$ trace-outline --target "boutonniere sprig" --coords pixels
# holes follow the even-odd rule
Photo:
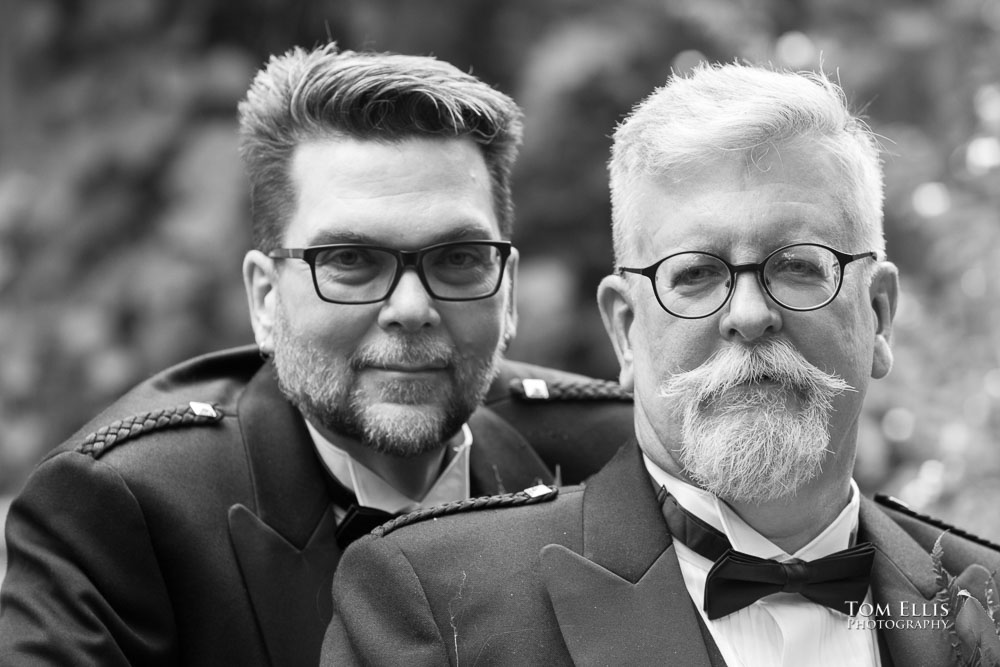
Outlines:
[[[957,577],[951,576],[942,565],[943,547],[939,536],[932,550],[931,555],[939,589],[934,599],[942,614],[958,664],[962,667],[1000,667],[1000,596],[994,576],[982,565],[972,565]]]

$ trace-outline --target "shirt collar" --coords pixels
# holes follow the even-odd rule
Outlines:
[[[411,499],[397,490],[374,472],[353,458],[346,452],[328,439],[306,420],[307,427],[324,465],[337,481],[355,494],[358,504],[392,513],[407,512],[417,508],[467,499],[471,492],[469,468],[469,459],[473,436],[467,424],[463,424],[461,430],[445,444],[452,448],[453,454],[426,495],[421,499]]]
[[[657,486],[663,486],[677,501],[680,506],[726,535],[735,550],[762,558],[783,561],[794,557],[806,561],[818,559],[847,548],[852,544],[857,531],[860,502],[860,494],[854,479],[850,481],[850,499],[847,505],[829,525],[811,541],[793,554],[787,553],[758,532],[738,516],[728,505],[713,494],[689,483],[663,470],[643,453],[643,459],[647,470]]]

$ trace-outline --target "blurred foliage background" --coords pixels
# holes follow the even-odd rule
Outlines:
[[[526,141],[514,186],[518,218],[515,240],[523,255],[519,292],[521,330],[510,356],[604,377],[618,373],[595,306],[595,286],[611,265],[606,163],[613,126],[645,93],[700,60],[769,62],[793,69],[823,69],[836,75],[876,132],[885,138],[887,186],[886,221],[889,255],[901,268],[904,293],[896,327],[896,367],[888,379],[873,384],[863,422],[857,476],[864,491],[883,491],[997,541],[1000,535],[1000,0],[891,1],[835,0],[310,0],[4,0],[0,13],[0,496],[13,494],[34,462],[115,397],[154,371],[192,355],[251,341],[239,265],[249,242],[246,186],[236,154],[235,109],[253,74],[270,54],[335,39],[342,47],[437,55],[514,95],[526,111]]]

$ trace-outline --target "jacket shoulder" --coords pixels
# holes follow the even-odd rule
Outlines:
[[[169,431],[216,424],[228,415],[235,415],[235,404],[250,378],[260,369],[261,361],[254,348],[247,347],[223,351],[194,358],[160,372],[136,386],[84,426],[52,453],[69,450],[98,459],[119,445],[151,435]]]
[[[926,550],[930,552],[940,537],[943,541],[944,551],[946,558],[968,562],[988,561],[1000,565],[1000,544],[979,536],[932,516],[914,510],[902,501],[887,495],[875,494],[874,499],[875,503],[896,523]]]

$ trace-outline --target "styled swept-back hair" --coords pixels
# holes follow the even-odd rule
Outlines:
[[[502,238],[511,238],[513,211],[510,183],[511,172],[522,137],[522,112],[512,99],[473,76],[435,58],[384,53],[339,51],[333,43],[308,51],[298,47],[271,59],[265,68],[258,72],[239,107],[240,151],[250,181],[254,247],[266,252],[278,247],[286,225],[296,206],[295,190],[290,178],[290,162],[297,146],[304,141],[342,137],[391,143],[415,137],[470,138],[480,146],[490,177],[494,206]]]
[[[632,261],[638,249],[637,228],[626,221],[637,181],[653,176],[668,176],[680,183],[686,172],[713,164],[724,158],[739,157],[751,166],[768,151],[785,146],[812,146],[832,157],[843,173],[846,190],[836,193],[851,229],[845,229],[844,237],[867,244],[862,250],[876,250],[882,258],[885,246],[882,228],[883,178],[878,142],[868,126],[850,111],[843,89],[820,72],[795,73],[742,64],[702,64],[687,76],[673,75],[667,83],[638,104],[616,130],[609,164],[615,258],[618,266]]]

